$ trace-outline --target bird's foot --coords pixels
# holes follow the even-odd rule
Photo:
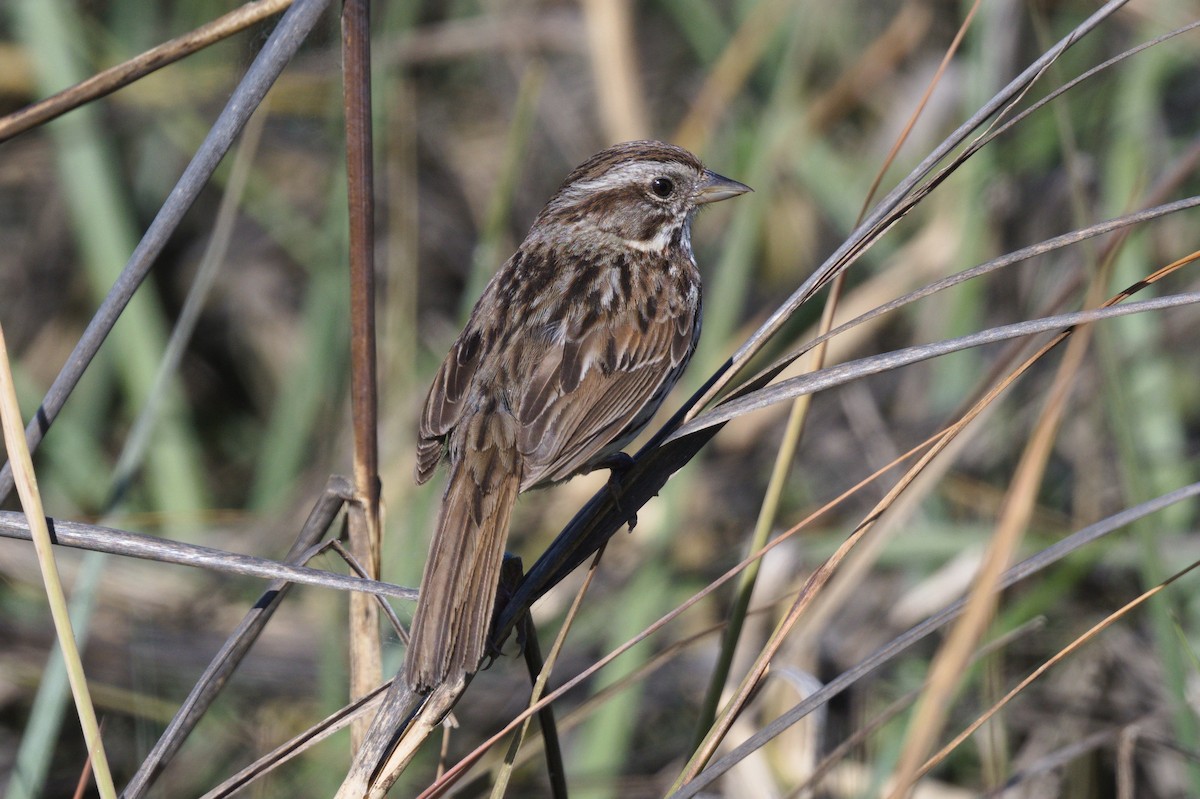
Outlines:
[[[603,468],[609,470],[609,477],[607,487],[610,494],[619,513],[624,513],[620,499],[622,491],[622,483],[625,476],[634,465],[635,461],[632,457],[623,452],[617,452],[607,456],[596,464],[594,468]],[[635,510],[626,518],[630,533],[637,525],[637,515]]]

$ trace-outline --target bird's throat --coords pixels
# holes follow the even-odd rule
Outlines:
[[[690,252],[690,243],[689,226],[684,222],[664,225],[657,230],[653,236],[647,239],[622,239],[622,243],[629,248],[648,253],[662,253],[674,244],[681,245]]]

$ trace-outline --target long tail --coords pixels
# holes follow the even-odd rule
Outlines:
[[[412,690],[424,693],[437,686],[477,671],[484,657],[511,513],[521,481],[520,462],[512,429],[494,414],[480,414],[465,423],[462,452],[451,458],[450,478],[443,496],[436,530],[425,566],[406,656],[404,677]]]

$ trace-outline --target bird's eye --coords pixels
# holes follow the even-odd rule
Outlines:
[[[657,177],[651,183],[651,189],[655,195],[664,199],[670,196],[675,187],[673,181],[665,177]]]

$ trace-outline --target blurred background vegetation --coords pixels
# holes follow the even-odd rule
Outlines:
[[[429,380],[480,289],[572,166],[613,141],[655,136],[692,148],[715,170],[753,185],[756,194],[709,210],[696,222],[695,248],[706,282],[704,338],[675,406],[844,239],[967,11],[970,3],[773,0],[459,0],[374,4],[382,472],[386,519],[384,579],[417,584],[439,488],[412,486],[414,421]],[[227,158],[74,394],[35,459],[48,514],[280,558],[330,472],[350,471],[346,207],[337,16],[332,12],[274,87],[245,137],[246,179],[233,179]],[[0,147],[0,312],[28,417],[274,22],[236,36]],[[1156,47],[1080,86],[984,150],[918,207],[850,272],[841,319],[997,255],[1152,203],[1199,193],[1200,65],[1194,32]],[[1020,796],[1115,796],[1121,774],[1145,797],[1200,795],[1197,707],[1200,610],[1192,576],[1120,622],[1030,688],[925,781],[926,796],[972,796],[1018,776]],[[1054,354],[1006,393],[914,494],[911,508],[875,539],[851,581],[806,619],[775,664],[779,675],[738,723],[743,736],[968,588],[1057,365]],[[1096,330],[1041,485],[1023,555],[1130,505],[1200,479],[1200,315],[1188,308],[1106,322]],[[744,558],[788,415],[782,404],[734,422],[641,513],[635,533],[615,537],[556,673],[565,680]],[[96,581],[85,654],[118,780],[128,777],[261,583],[122,558],[88,570],[75,552],[61,553],[68,580]],[[595,706],[583,703],[671,646],[724,621],[731,596],[724,588],[559,705],[573,796],[661,796],[685,758],[720,636],[710,632]],[[345,703],[345,597],[325,591],[298,589],[164,779],[156,796],[196,796],[227,774]],[[949,717],[954,732],[1077,634],[1200,555],[1196,503],[1179,505],[1081,552],[1005,595],[989,636],[1023,632],[973,668]],[[773,525],[783,531],[947,423],[1008,352],[1000,344],[869,379],[817,396]],[[1110,255],[1103,239],[1049,255],[939,294],[833,341],[832,362],[1080,307],[1084,285],[1101,273],[1106,296],[1197,248],[1197,216],[1188,211],[1139,228]],[[8,113],[233,9],[230,0],[7,0],[0,7],[0,113]],[[0,786],[23,745],[40,753],[47,797],[70,796],[85,756],[73,717],[32,746],[33,702],[53,640],[30,546],[0,539]],[[1095,5],[1064,2],[986,2],[883,183],[884,190]],[[800,737],[783,736],[718,784],[721,796],[787,796],[818,758],[924,679],[937,642],[926,642],[836,699]],[[735,674],[762,644],[781,598],[796,590],[886,490],[870,485],[766,558]],[[207,252],[220,269],[127,492],[112,506],[119,453],[150,394],[166,341]],[[1200,17],[1200,3],[1137,1],[1072,48],[1044,79],[1051,88],[1141,41]],[[463,753],[523,707],[527,681],[518,659],[503,658],[471,686],[450,751]],[[521,499],[508,546],[529,564],[606,477],[600,473]],[[902,747],[904,712],[848,751],[816,795],[877,796]],[[330,796],[346,766],[344,735],[270,776],[256,796]],[[578,583],[568,581],[534,609],[542,630],[554,631]],[[512,796],[545,792],[537,756],[519,772]],[[434,773],[431,751],[395,795],[414,794]],[[821,314],[814,302],[783,337],[798,342]],[[1195,272],[1184,269],[1153,291],[1196,290]],[[387,654],[393,672],[403,651],[392,635]],[[225,229],[215,223],[223,201],[234,210]]]

